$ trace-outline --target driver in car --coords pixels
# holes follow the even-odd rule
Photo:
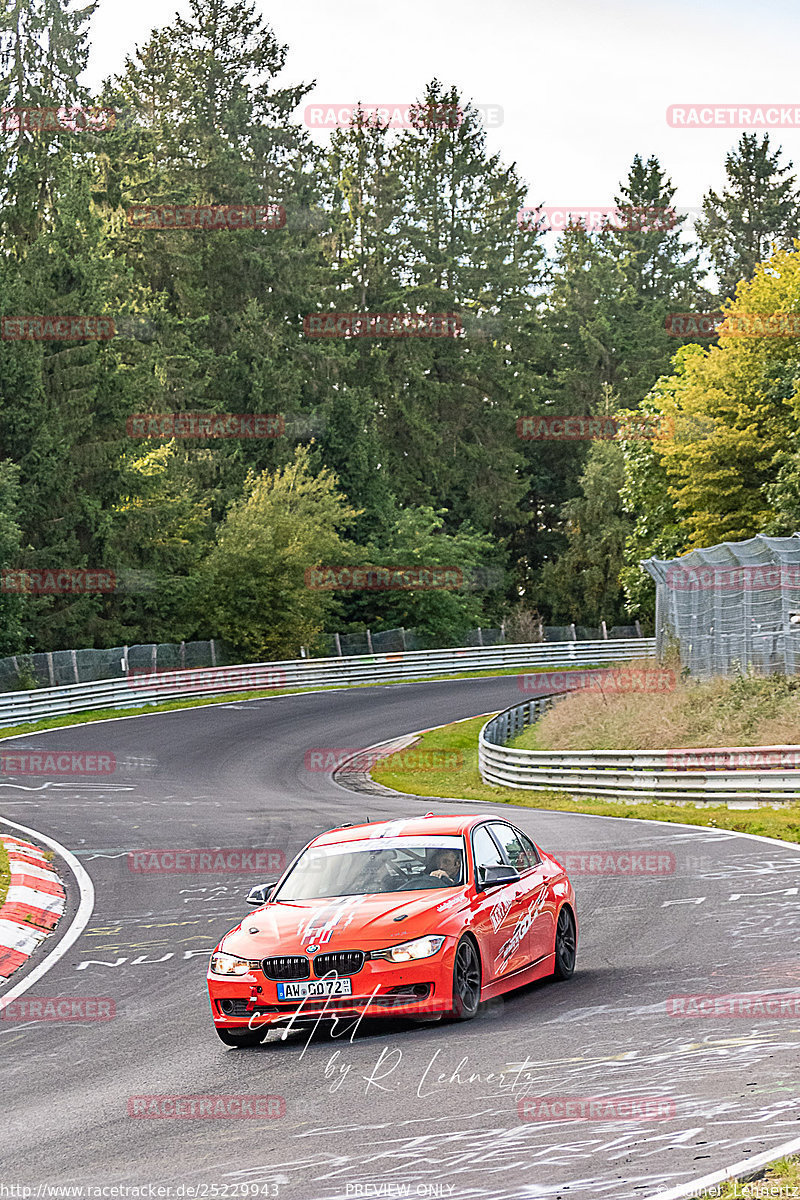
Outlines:
[[[435,854],[430,875],[435,878],[440,878],[447,884],[455,884],[460,874],[460,854],[454,849],[440,849]]]

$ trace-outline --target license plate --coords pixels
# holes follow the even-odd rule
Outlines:
[[[349,978],[332,979],[313,981],[277,983],[277,996],[279,1000],[291,1000],[312,997],[348,996],[352,994],[352,984]]]

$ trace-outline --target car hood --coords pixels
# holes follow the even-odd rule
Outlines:
[[[459,888],[432,891],[369,895],[322,900],[269,903],[247,915],[237,927],[225,936],[219,946],[227,952],[252,959],[277,954],[305,954],[309,946],[318,946],[321,950],[373,948],[398,943],[439,931],[449,917],[469,904],[467,889]]]

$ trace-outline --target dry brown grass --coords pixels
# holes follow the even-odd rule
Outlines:
[[[572,693],[516,741],[516,745],[545,750],[615,749],[636,750],[726,746],[800,745],[800,678],[780,676],[720,678],[705,682],[675,676],[674,687],[656,688],[665,678],[652,673],[665,670],[647,659],[625,668],[632,675],[620,677],[620,686],[614,687],[613,677],[599,689]],[[630,691],[631,679],[636,686]]]

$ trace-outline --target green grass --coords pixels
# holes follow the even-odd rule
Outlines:
[[[313,684],[291,689],[282,688],[228,693],[216,696],[209,695],[193,699],[183,698],[127,708],[107,708],[25,722],[0,728],[0,738],[6,738],[44,730],[55,729],[132,715],[151,714],[224,703],[297,694],[309,691],[319,692],[355,689],[389,685],[393,683],[411,683],[440,682],[465,679],[510,676],[552,670],[552,667],[530,668],[511,668],[466,672],[427,677],[348,684],[314,686]],[[582,666],[564,670],[586,669]]]
[[[8,855],[4,843],[0,840],[0,907],[5,900],[10,880],[10,871]]]
[[[572,798],[565,792],[537,792],[490,786],[483,782],[478,771],[477,748],[479,730],[488,718],[479,716],[424,733],[415,749],[461,752],[463,762],[459,769],[421,770],[403,765],[402,753],[380,761],[370,772],[376,781],[401,792],[436,797],[483,800],[493,803],[505,803],[532,808],[625,818],[630,817],[711,827],[763,835],[791,842],[800,842],[800,804],[786,805],[778,809],[730,810],[723,806],[620,802],[582,797]]]
[[[800,1195],[800,1159],[792,1157],[778,1160],[756,1176],[746,1181],[733,1181],[719,1186],[713,1190],[714,1200],[777,1200],[781,1197],[787,1198],[792,1195]],[[695,1197],[694,1200],[708,1200],[712,1193],[707,1191],[703,1196]]]

